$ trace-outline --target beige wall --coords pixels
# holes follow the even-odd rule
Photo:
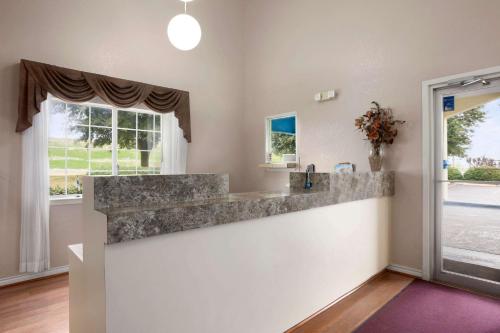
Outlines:
[[[83,216],[81,204],[76,204],[74,205],[67,205],[51,206],[50,215],[50,230],[49,230],[51,250],[51,266],[56,267],[63,266],[68,264],[68,255],[67,245],[79,243],[82,241],[83,227]]]
[[[201,0],[189,5],[189,11],[198,18],[204,32],[203,38],[198,48],[191,52],[185,53],[175,50],[168,41],[165,30],[169,19],[183,10],[182,3],[176,0],[106,0],[2,0],[0,4],[0,278],[18,274],[21,168],[21,135],[14,133],[17,108],[18,61],[23,58],[170,87],[189,90],[191,94],[192,143],[189,148],[188,172],[229,172],[231,177],[231,190],[241,190],[239,173],[242,161],[240,154],[242,143],[241,132],[243,59],[242,55],[241,2],[233,0]],[[50,219],[52,265],[57,266],[67,264],[66,245],[81,239],[81,223],[80,206],[52,206]]]
[[[393,108],[397,117],[408,121],[396,143],[390,149],[386,168],[397,170],[396,195],[393,206],[392,246],[391,257],[393,263],[420,269],[422,260],[421,194],[421,82],[427,79],[499,65],[500,43],[498,36],[500,29],[500,0],[423,0],[343,1],[321,0],[310,1],[298,0],[276,1],[255,0],[246,2],[245,89],[245,136],[247,160],[246,188],[275,188],[286,183],[286,175],[257,169],[256,165],[264,160],[264,116],[293,111],[298,113],[300,136],[298,142],[302,165],[314,162],[321,171],[330,171],[336,162],[351,161],[361,170],[368,170],[367,156],[368,148],[353,126],[354,118],[366,111],[372,99]],[[338,96],[334,101],[321,104],[313,102],[313,94],[331,88],[337,89]]]

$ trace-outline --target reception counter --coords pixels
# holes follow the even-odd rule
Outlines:
[[[388,265],[390,209],[390,198],[394,193],[394,172],[345,174],[316,173],[312,175],[313,187],[304,191],[305,173],[290,173],[290,191],[272,192],[228,193],[229,178],[222,174],[173,175],[117,177],[88,177],[84,179],[84,212],[85,218],[83,246],[71,246],[70,251],[70,332],[282,332],[355,288]]]

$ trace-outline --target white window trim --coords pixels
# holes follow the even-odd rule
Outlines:
[[[154,130],[150,132],[161,132],[161,142],[162,146],[166,144],[166,139],[167,135],[163,133],[163,127],[162,125],[165,121],[166,114],[156,112],[148,109],[135,107],[133,108],[124,108],[102,103],[94,102],[69,102],[50,95],[46,98],[52,102],[61,102],[67,104],[71,104],[84,105],[90,107],[96,107],[110,109],[112,110],[112,127],[102,126],[94,126],[92,127],[111,128],[112,130],[112,144],[111,148],[112,154],[112,176],[118,176],[117,135],[119,129],[125,129],[118,127],[118,110],[143,113],[145,114],[160,115],[160,122],[159,131]],[[82,203],[82,194],[69,194],[65,195],[49,196],[51,206],[52,205],[66,205]],[[138,151],[137,131],[136,127],[136,151]],[[163,147],[162,149],[161,163],[163,161]],[[91,117],[89,108],[89,122]],[[157,126],[153,125],[153,129]],[[50,117],[49,119],[49,126],[50,124]],[[89,154],[91,153],[89,148]]]
[[[298,142],[299,133],[298,124],[298,118],[296,112],[289,112],[271,116],[267,116],[265,119],[265,136],[266,134],[265,141],[265,163],[280,164],[284,162],[270,162],[266,161],[268,152],[272,152],[271,132],[272,130],[271,125],[271,121],[275,119],[286,118],[294,116],[295,118],[295,131],[296,129],[295,136],[295,162],[297,163],[299,159]]]
[[[71,195],[63,196],[64,195],[58,196],[52,196],[49,198],[51,207],[52,206],[69,205],[81,204],[83,202],[82,195],[76,194],[75,195]]]

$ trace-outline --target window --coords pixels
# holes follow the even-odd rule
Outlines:
[[[286,114],[266,118],[266,163],[275,163],[296,162],[297,158],[296,131],[296,113]]]
[[[49,146],[48,150],[49,158],[50,198],[78,197],[82,194],[81,181],[81,175],[121,175],[160,174],[162,155],[162,139],[161,126],[162,116],[155,112],[138,109],[125,109],[92,103],[67,103],[52,97],[49,101]]]

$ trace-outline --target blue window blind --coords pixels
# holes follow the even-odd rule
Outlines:
[[[271,120],[271,128],[272,132],[279,133],[289,134],[294,135],[296,132],[295,119],[295,115],[290,117],[274,119]]]

